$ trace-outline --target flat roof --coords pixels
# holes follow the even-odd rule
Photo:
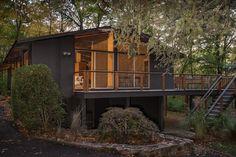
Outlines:
[[[54,34],[47,35],[36,37],[28,38],[19,40],[19,41],[16,42],[19,44],[29,42],[41,40],[44,40],[49,39],[62,37],[67,36],[74,35],[78,35],[86,33],[102,32],[104,32],[106,30],[113,29],[109,26],[106,26],[102,27],[94,28],[90,29],[78,30],[79,31],[66,32]]]
[[[3,62],[3,64],[7,62],[6,61],[9,56],[14,48],[25,44],[30,44],[30,43],[35,41],[46,40],[50,39],[63,37],[67,36],[78,35],[89,34],[97,32],[101,33],[106,32],[112,29],[112,27],[108,26],[103,26],[105,27],[101,27],[89,29],[74,31],[70,32],[66,32],[54,34],[46,35],[37,37],[33,37],[19,40],[14,42],[8,52]]]

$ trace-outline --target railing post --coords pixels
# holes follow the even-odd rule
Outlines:
[[[86,79],[87,75],[86,77],[86,71],[84,71],[83,74],[84,77],[83,82],[83,90],[86,91]]]
[[[88,71],[84,71],[83,74],[84,72],[84,78],[83,87],[84,91],[88,91]]]
[[[203,76],[201,74],[201,89],[205,88],[204,87]]]
[[[76,73],[74,73],[73,78],[73,91],[77,90],[75,88],[75,79]]]
[[[141,84],[141,90],[143,90],[144,83],[143,79],[144,81],[143,77],[144,79],[144,74],[144,73],[140,75],[142,75],[141,78],[140,82]]]
[[[119,72],[115,71],[115,90],[117,90],[119,86],[119,80],[118,73]]]

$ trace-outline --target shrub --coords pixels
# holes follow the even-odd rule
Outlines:
[[[119,108],[113,107],[115,108],[109,108],[108,111],[102,114],[102,118],[100,119],[100,123],[98,128],[98,132],[100,133],[102,139],[105,140],[110,140],[114,142],[121,143],[145,143],[155,141],[159,139],[157,135],[158,129],[156,125],[151,121],[147,119],[139,109],[135,108],[127,108],[125,109]]]
[[[184,103],[182,99],[180,98],[182,97],[170,96],[168,98],[168,109],[169,111],[178,112],[184,112]]]
[[[218,117],[210,121],[210,130],[212,134],[219,136],[235,136],[236,132],[236,118],[229,115],[230,114],[224,113],[222,114]]]
[[[205,117],[205,110],[202,109],[200,110],[195,111],[192,115],[188,116],[185,121],[185,125],[190,128],[193,128],[195,132],[196,136],[196,139],[203,139],[207,133],[208,129],[208,125],[207,121]]]
[[[59,124],[63,118],[64,112],[63,108],[61,106],[62,102],[60,93],[57,85],[52,76],[50,71],[46,65],[31,65],[29,66],[25,66],[20,68],[16,70],[13,77],[12,86],[12,99],[11,103],[12,105],[14,118],[20,120],[23,124],[29,131],[41,128],[46,129],[53,127]]]

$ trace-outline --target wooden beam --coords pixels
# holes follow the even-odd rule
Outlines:
[[[109,71],[113,71],[113,59],[114,53],[108,53],[107,56],[108,54],[107,60],[108,64],[107,65],[107,70]],[[114,47],[114,41],[113,32],[111,32],[109,33],[108,42],[108,51],[113,51]],[[114,78],[113,80],[114,73],[108,73],[107,85],[108,87],[112,87],[113,86],[113,82]]]

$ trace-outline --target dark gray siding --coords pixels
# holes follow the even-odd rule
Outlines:
[[[156,72],[161,74],[151,74],[150,77],[150,88],[153,89],[162,89],[162,77],[161,73],[163,73],[167,70],[166,69],[159,66],[160,63],[159,63],[157,59],[156,61],[156,56],[152,54],[150,56],[150,72]],[[170,74],[167,74],[166,75],[166,79],[165,86],[166,84],[166,89],[170,89],[174,88],[174,76]],[[171,73],[173,73],[173,68],[171,67],[170,66],[169,71]]]
[[[70,97],[72,95],[73,91],[73,85],[74,63],[74,36],[65,36],[67,37],[55,38],[54,38],[46,40],[36,41],[32,43],[32,64],[46,64],[51,70],[55,79],[58,83],[64,96],[66,97]],[[69,56],[65,56],[64,57],[63,52],[69,52],[72,54]]]

